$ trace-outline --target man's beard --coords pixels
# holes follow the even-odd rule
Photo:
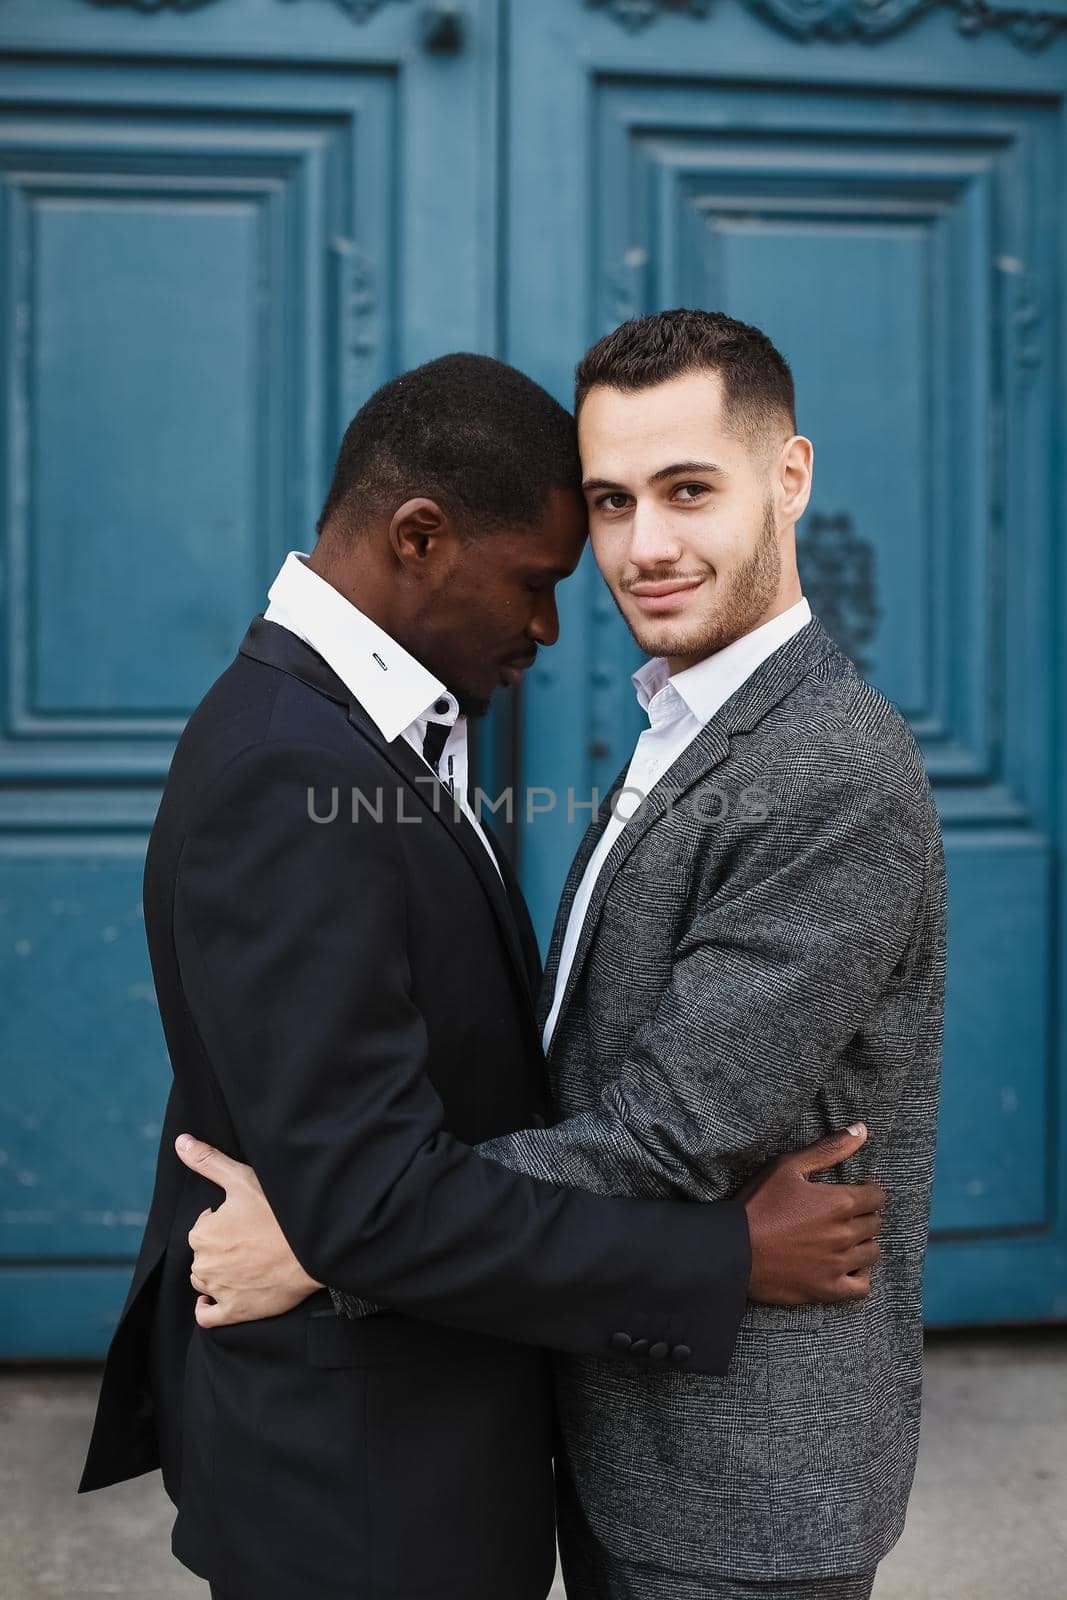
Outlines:
[[[779,587],[781,576],[781,554],[777,533],[773,500],[769,496],[764,500],[762,528],[753,552],[720,588],[713,614],[694,621],[690,631],[682,634],[664,629],[650,618],[647,627],[626,619],[637,643],[647,655],[701,660],[722,649],[753,630],[770,605]]]
[[[484,718],[489,712],[491,708],[491,700],[485,697],[475,697],[453,690],[459,707],[460,714],[469,721]]]

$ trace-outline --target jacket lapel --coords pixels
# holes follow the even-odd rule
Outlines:
[[[563,1020],[584,968],[603,907],[618,872],[643,837],[693,786],[717,768],[728,756],[732,736],[751,731],[820,662],[838,649],[815,617],[809,623],[762,663],[708,722],[654,788],[614,842],[597,876],[563,995],[549,1053],[560,1036]],[[554,963],[551,953],[537,1016],[542,1030],[550,1005],[567,919],[587,864],[608,820],[606,815],[591,824],[571,870],[553,937]]]
[[[527,971],[530,991],[532,999],[538,995],[542,970],[539,946],[524,896],[506,852],[494,829],[482,818],[482,827],[490,841],[502,875],[509,904],[515,921]]]
[[[360,703],[352,699],[349,711],[349,722],[371,742],[394,768],[418,800],[420,807],[438,822],[463,852],[488,898],[498,922],[508,954],[532,1007],[536,991],[531,989],[529,974],[517,924],[502,880],[469,820],[456,805],[446,788],[438,782],[427,781],[431,776],[417,752],[401,737],[388,744]]]
[[[628,765],[620,771],[589,824],[568,872],[554,922],[537,1009],[538,1028],[542,1035],[552,1003],[562,947],[575,898],[589,863],[606,828],[615,796],[625,781]]]
[[[424,812],[435,818],[466,857],[487,896],[498,923],[504,944],[523,990],[533,1005],[537,990],[507,891],[469,820],[460,812],[443,784],[433,782],[426,764],[402,736],[388,743],[368,713],[318,653],[289,630],[260,616],[252,621],[239,653],[284,671],[347,709],[349,724],[380,753],[404,782],[405,808],[413,798],[419,809],[408,814],[421,817]]]
[[[341,705],[347,705],[352,696],[340,678],[312,648],[288,629],[276,623],[267,621],[262,613],[253,619],[239,648],[240,654],[276,668],[301,681],[319,693]]]

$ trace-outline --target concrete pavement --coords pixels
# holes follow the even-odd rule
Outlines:
[[[1067,1600],[1067,1329],[999,1335],[934,1337],[928,1342],[925,1421],[919,1469],[905,1537],[881,1569],[874,1600]],[[80,1499],[73,1493],[87,1438],[98,1378],[94,1370],[13,1371],[0,1375],[0,1595],[6,1600],[203,1600],[207,1588],[177,1565],[169,1555],[171,1512],[156,1475]],[[551,1600],[564,1600],[561,1584]]]

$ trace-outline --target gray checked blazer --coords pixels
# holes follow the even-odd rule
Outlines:
[[[934,1151],[943,1015],[945,884],[938,818],[914,738],[893,706],[864,682],[815,619],[760,666],[681,755],[616,841],[597,880],[548,1058],[557,1124],[491,1141],[481,1153],[532,1175],[606,1195],[685,1196],[708,1201],[730,1194],[767,1159],[862,1118],[871,1130],[868,1145],[834,1178],[881,1182],[890,1194],[872,1292],[865,1302],[791,1309],[749,1305],[726,1377],[691,1374],[635,1345],[631,1364],[567,1356],[557,1359],[558,1397],[567,1463],[590,1529],[617,1557],[699,1577],[810,1578],[870,1570],[900,1536],[917,1453],[921,1379],[921,1286]],[[542,1023],[551,1001],[568,911],[608,815],[606,801],[574,860],[555,925],[541,1002]]]

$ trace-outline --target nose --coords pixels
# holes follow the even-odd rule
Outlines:
[[[683,548],[675,526],[659,506],[638,503],[631,521],[631,534],[628,552],[629,561],[641,572],[677,566],[682,558]]]
[[[557,642],[559,635],[559,623],[554,591],[548,591],[539,597],[538,604],[526,629],[527,636],[541,646],[552,646]]]

